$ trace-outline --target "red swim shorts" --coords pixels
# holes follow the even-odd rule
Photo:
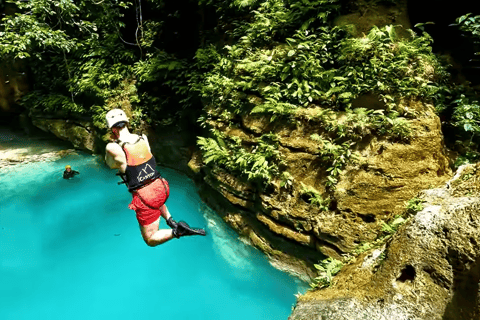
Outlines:
[[[132,193],[133,197],[132,201],[129,206],[129,208],[135,211],[137,219],[140,225],[145,226],[155,222],[160,217],[161,213],[160,209],[166,201],[169,195],[169,186],[167,181],[160,177],[148,185],[135,191]]]

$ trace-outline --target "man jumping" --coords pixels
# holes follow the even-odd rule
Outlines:
[[[113,169],[118,169],[120,175],[134,198],[128,207],[136,212],[136,216],[139,223],[142,236],[147,245],[153,247],[168,241],[174,237],[178,238],[183,236],[194,235],[206,235],[205,230],[192,228],[184,221],[177,222],[173,220],[165,204],[169,194],[169,185],[156,169],[156,161],[151,152],[147,138],[144,134],[140,136],[129,132],[127,125],[129,121],[124,111],[119,109],[113,109],[106,114],[107,127],[112,131],[115,141],[107,144],[105,159],[108,166]],[[161,215],[171,229],[159,229]]]

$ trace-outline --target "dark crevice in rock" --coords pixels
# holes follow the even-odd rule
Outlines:
[[[295,153],[305,153],[313,155],[314,155],[318,154],[316,152],[314,153],[310,152],[307,147],[294,146],[285,142],[281,140],[279,141],[279,145],[289,150],[290,152]]]
[[[432,266],[428,266],[423,269],[427,274],[428,274],[435,284],[436,284],[441,287],[446,289],[450,289],[451,285],[451,280],[448,278],[443,274],[438,271]]]
[[[66,122],[82,128],[86,130],[88,133],[92,133],[91,127],[87,126],[85,126],[77,122],[68,121],[68,119]]]
[[[358,216],[366,223],[372,223],[376,222],[376,216],[373,214],[363,214],[357,213],[357,217]]]
[[[470,237],[470,239],[469,239],[471,244],[476,247],[477,245],[478,247],[478,244],[476,240],[472,237]]]
[[[325,233],[321,232],[317,232],[315,235],[317,239],[321,240],[319,241],[330,243],[331,245],[335,245],[335,243],[340,243],[342,242],[344,238],[340,235],[336,236],[333,236],[330,234]]]
[[[311,244],[311,246],[300,245],[300,243],[282,235],[274,232],[269,229],[262,223],[252,216],[249,220],[249,225],[253,228],[255,233],[265,239],[271,246],[275,250],[280,250],[281,252],[305,261],[308,262],[311,267],[317,262],[327,257],[320,252],[318,252],[314,247],[314,243]],[[268,254],[270,252],[265,252]],[[312,236],[312,240],[314,239]]]
[[[360,164],[360,169],[365,171],[366,172],[371,172],[375,174],[376,175],[382,176],[387,179],[390,180],[392,180],[396,178],[402,178],[398,176],[394,176],[386,172],[385,169],[372,166],[371,164],[365,163],[361,165]],[[380,148],[381,149],[383,148],[383,144]]]
[[[406,265],[401,271],[401,273],[397,280],[398,281],[403,283],[407,281],[414,281],[416,277],[416,272],[414,267],[410,265]]]
[[[469,267],[467,266],[473,262],[473,260],[468,255],[462,252],[460,248],[459,249],[453,248],[448,248],[447,257],[446,257],[448,261],[451,266],[455,271],[462,272]]]
[[[405,185],[392,185],[394,186],[390,186],[382,188],[384,190],[387,192],[397,191],[398,190],[405,187]]]
[[[449,232],[448,228],[444,227],[442,231],[443,231],[444,238],[447,239],[449,238]]]
[[[267,216],[269,217],[280,225],[284,226],[293,230],[299,231],[299,229],[303,231],[309,232],[311,229],[311,221],[305,218],[297,217],[293,217],[287,214],[278,213],[274,214],[272,210],[264,209],[266,208],[262,207],[258,209]],[[305,225],[310,225],[309,230],[306,230]],[[259,211],[257,209],[256,212],[250,211],[254,214]]]
[[[346,253],[338,247],[333,244],[329,242],[320,240],[317,238],[316,237],[317,243],[317,249],[320,245],[320,247],[326,247],[334,251],[340,257]]]
[[[225,184],[223,184],[219,183],[216,187],[217,187],[225,192],[230,194],[232,196],[241,200],[252,202],[254,201],[254,195],[253,193],[248,196],[242,196],[239,191],[232,188]]]
[[[463,320],[480,319],[480,298],[479,294],[480,270],[480,262],[478,258],[473,265],[467,270],[464,272],[456,273],[453,281],[454,289],[454,293],[452,298],[449,303],[448,303],[443,316],[443,320]]]

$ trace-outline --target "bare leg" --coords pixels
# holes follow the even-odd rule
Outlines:
[[[168,220],[171,216],[171,214],[170,214],[168,209],[166,205],[162,205],[164,206],[160,207],[161,214],[165,220]]]
[[[160,218],[151,224],[144,226],[140,225],[141,233],[143,238],[145,242],[148,246],[154,247],[172,239],[173,237],[173,233],[171,229],[159,229]],[[162,210],[162,214],[164,217],[164,210]],[[170,216],[166,208],[166,212]]]

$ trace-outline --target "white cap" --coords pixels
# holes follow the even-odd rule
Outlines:
[[[129,121],[124,111],[120,109],[113,109],[106,114],[106,119],[108,128],[111,128],[120,122],[126,122],[128,123]]]

